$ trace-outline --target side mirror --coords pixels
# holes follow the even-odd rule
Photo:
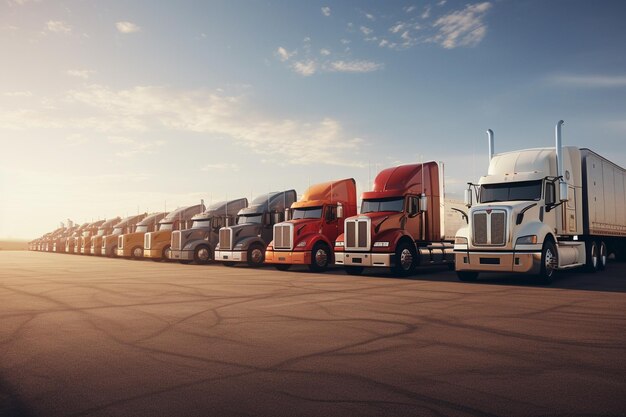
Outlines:
[[[545,205],[549,207],[554,206],[556,201],[555,194],[555,188],[554,183],[548,182],[546,184],[545,201]]]
[[[344,216],[343,205],[340,203],[338,203],[337,206],[337,218],[343,218]]]
[[[465,190],[464,195],[464,203],[466,207],[470,208],[473,204],[473,195],[472,191],[474,191],[470,188],[469,188]]]
[[[419,198],[419,210],[422,212],[427,212],[428,210],[428,197],[424,194],[422,194]]]
[[[560,200],[561,202],[565,202],[569,200],[569,188],[567,182],[561,181],[559,185],[559,192]]]

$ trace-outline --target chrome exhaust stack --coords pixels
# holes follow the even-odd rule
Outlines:
[[[564,178],[563,163],[562,134],[562,126],[565,122],[563,120],[559,120],[555,127],[555,144],[557,164],[557,177],[559,177],[559,198],[561,202],[568,201],[568,186],[567,182]]]
[[[495,150],[494,145],[494,132],[490,129],[487,130],[489,149],[489,161],[491,161],[494,155]]]

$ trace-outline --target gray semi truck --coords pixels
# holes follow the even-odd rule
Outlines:
[[[262,195],[253,200],[249,207],[241,209],[237,216],[237,224],[219,229],[219,242],[215,251],[215,261],[221,261],[228,266],[238,262],[245,262],[250,266],[259,266],[264,262],[266,249],[273,237],[273,226],[285,220],[285,209],[289,208],[297,199],[297,193],[294,189],[281,192],[273,192]]]

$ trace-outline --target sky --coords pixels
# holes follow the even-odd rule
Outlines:
[[[267,192],[295,188],[300,196],[309,185],[335,179],[355,177],[359,193],[368,190],[377,172],[393,165],[433,160],[444,162],[447,196],[459,198],[466,183],[486,174],[488,162],[486,128],[494,129],[496,152],[553,145],[554,123],[564,118],[564,144],[589,148],[626,167],[626,1],[527,0],[455,1],[451,0],[301,1],[250,0],[180,1],[94,1],[0,0],[0,238],[32,239],[55,228],[68,218],[78,223],[147,211],[160,211],[193,204],[260,195]]]

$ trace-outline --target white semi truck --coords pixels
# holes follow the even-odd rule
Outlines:
[[[493,132],[488,129],[490,162],[487,175],[480,178],[478,184],[470,184],[465,193],[465,203],[469,209],[467,226],[459,230],[455,238],[455,268],[460,281],[475,281],[481,272],[515,272],[537,274],[544,283],[550,283],[556,270],[585,266],[592,272],[604,269],[609,255],[614,254],[617,260],[626,260],[626,170],[588,149],[562,146],[561,133],[563,121],[559,121],[555,128],[556,143],[554,148],[537,148],[494,154]]]

